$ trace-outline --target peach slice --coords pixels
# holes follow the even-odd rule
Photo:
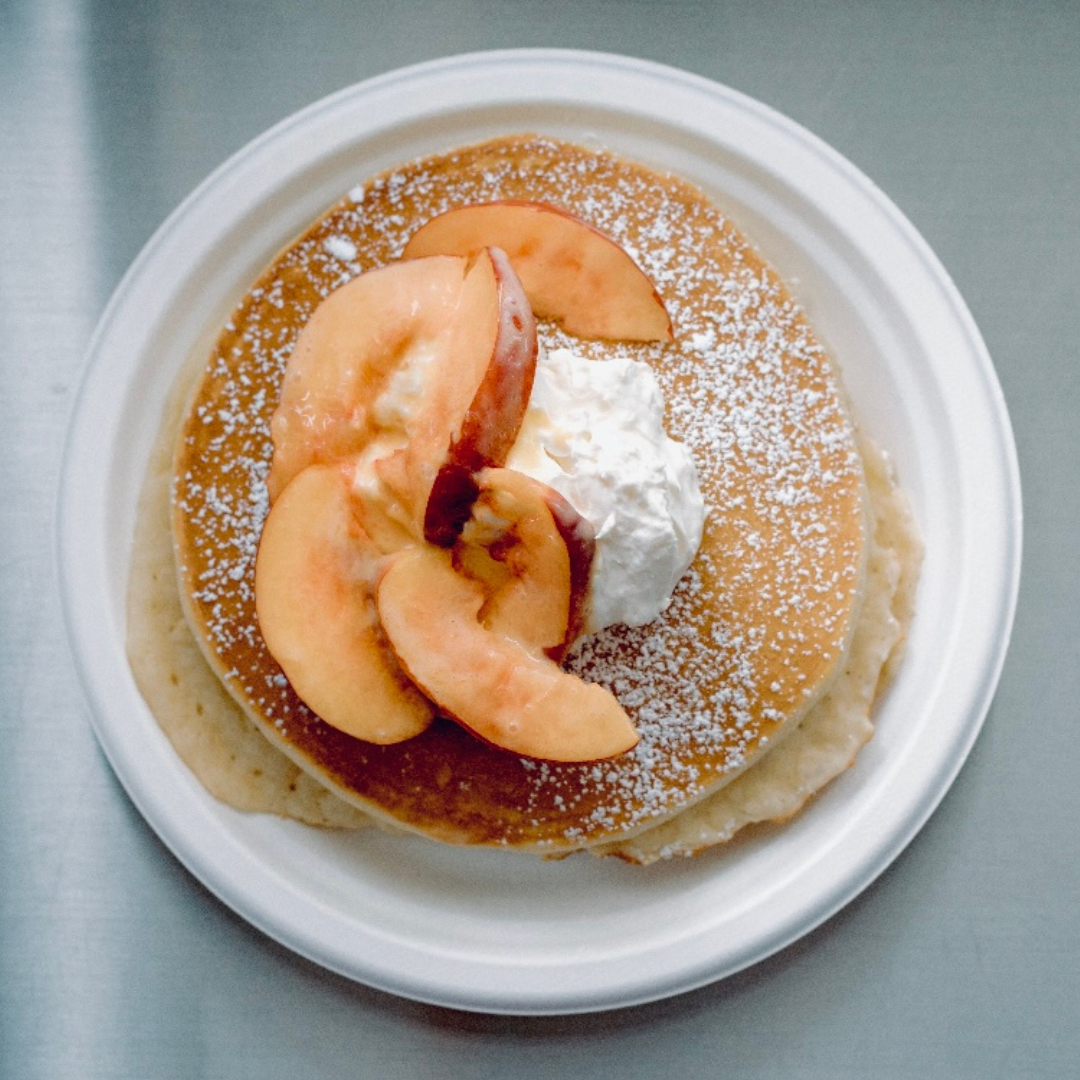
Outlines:
[[[557,662],[583,630],[595,541],[593,528],[562,495],[542,482],[506,468],[489,468],[477,475],[478,496],[454,554],[455,564],[484,583],[489,592],[479,616],[483,627],[511,638],[535,652],[543,652]]]
[[[502,465],[517,437],[531,394],[538,355],[536,324],[529,302],[507,256],[498,248],[485,251],[497,288],[498,326],[488,364],[462,417],[449,433],[449,445],[427,492],[423,528],[425,540],[447,547],[455,541],[469,513],[477,489],[472,476],[483,467]],[[447,440],[445,420],[458,419],[447,406],[431,408],[431,420],[437,434],[426,448],[408,450],[405,463],[419,469],[433,460],[441,440]]]
[[[670,317],[652,282],[624,248],[585,221],[557,207],[540,203],[508,200],[457,207],[430,219],[413,234],[404,251],[405,259],[436,255],[471,255],[490,245],[504,249],[518,274],[536,315],[560,321],[567,332],[585,338],[644,341],[670,341],[673,335]]]
[[[273,502],[293,477],[308,465],[357,454],[379,439],[384,454],[408,442],[408,417],[428,395],[428,371],[452,372],[462,386],[460,406],[445,400],[445,386],[432,391],[432,408],[465,410],[490,360],[498,323],[497,292],[493,273],[483,265],[471,267],[467,259],[447,256],[389,265],[363,274],[331,294],[315,310],[298,337],[286,367],[280,401],[270,423],[274,452],[267,484]]]
[[[610,691],[562,670],[554,661],[532,652],[506,636],[484,628],[478,619],[485,599],[483,584],[455,572],[450,552],[429,545],[408,548],[388,558],[375,590],[379,616],[392,648],[409,676],[446,714],[485,741],[516,754],[552,761],[579,762],[614,757],[632,748],[639,739],[627,715]]]
[[[300,697],[326,723],[360,739],[381,744],[400,742],[422,732],[434,718],[433,708],[403,673],[380,630],[372,589],[381,554],[357,521],[350,492],[350,472],[341,465],[312,465],[300,472],[279,495],[265,522],[256,559],[255,598],[258,621],[265,644]]]

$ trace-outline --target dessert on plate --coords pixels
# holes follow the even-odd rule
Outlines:
[[[199,357],[177,388],[143,492],[129,594],[129,656],[143,695],[181,756],[213,795],[242,809],[281,813],[315,825],[350,827],[376,823],[445,841],[559,855],[583,849],[642,863],[706,849],[753,822],[786,819],[849,764],[872,732],[872,708],[897,662],[911,609],[920,548],[909,510],[883,455],[856,429],[835,367],[784,284],[722,212],[693,185],[606,152],[538,136],[508,136],[404,164],[357,187],[276,257],[239,303],[209,359]]]

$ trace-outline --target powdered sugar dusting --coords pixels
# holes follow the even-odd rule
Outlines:
[[[511,794],[499,793],[481,841],[567,846],[652,822],[736,774],[808,704],[845,650],[861,572],[861,468],[831,365],[786,290],[718,210],[684,186],[608,156],[539,140],[501,142],[400,169],[350,191],[348,198],[282,256],[244,301],[223,335],[185,429],[184,471],[177,477],[176,500],[185,581],[219,669],[246,704],[283,729],[313,722],[264,652],[253,615],[252,582],[257,540],[266,511],[264,479],[270,455],[269,422],[280,378],[298,331],[319,299],[357,273],[397,257],[414,226],[451,206],[503,198],[537,198],[569,208],[633,252],[665,301],[676,332],[672,346],[579,342],[550,324],[541,328],[546,347],[566,346],[597,358],[624,356],[651,363],[666,399],[668,432],[691,448],[709,509],[704,547],[660,619],[644,628],[614,627],[580,643],[567,663],[577,672],[614,690],[643,736],[633,753],[613,762],[565,767],[524,760],[515,764]],[[443,776],[424,759],[426,735],[393,753],[357,751],[365,765],[342,782],[365,798],[389,799],[364,786],[384,766],[406,776]],[[457,774],[454,781],[461,800],[478,777]],[[410,804],[401,816],[419,823],[426,811]]]

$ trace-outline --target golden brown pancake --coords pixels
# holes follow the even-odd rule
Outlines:
[[[186,412],[174,462],[173,518],[181,598],[196,639],[221,682],[270,743],[353,806],[440,840],[554,852],[617,841],[654,826],[734,780],[788,734],[830,686],[848,654],[867,572],[868,526],[863,466],[836,372],[782,282],[716,207],[692,186],[609,154],[540,138],[513,136],[405,165],[357,189],[281,253],[242,301],[223,333]],[[266,505],[264,480],[271,455],[269,426],[286,360],[301,328],[322,297],[357,274],[396,258],[413,229],[449,207],[506,198],[545,201],[573,212],[629,249],[658,287],[674,323],[674,343],[648,346],[573,340],[553,325],[541,325],[541,340],[599,359],[623,354],[650,363],[666,396],[668,431],[691,447],[709,512],[701,551],[661,617],[644,628],[613,627],[580,643],[567,662],[570,669],[613,690],[642,734],[637,749],[609,762],[567,765],[523,759],[486,745],[445,719],[406,743],[375,747],[323,724],[296,696],[258,635],[253,602],[254,559]]]

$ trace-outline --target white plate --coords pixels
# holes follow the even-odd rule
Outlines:
[[[902,850],[945,794],[978,733],[997,681],[1012,621],[1020,562],[1020,492],[1011,430],[991,362],[964,304],[927,245],[873,184],[831,149],[790,121],[730,89],[671,69],[609,55],[530,50],[469,55],[395,72],[337,93],[278,125],[218,169],[160,228],[120,284],[94,335],[68,441],[60,497],[58,556],[70,639],[104,751],[140,811],[191,872],[243,917],[300,954],[359,981],[411,998],[474,1010],[527,1014],[598,1010],[660,998],[724,977],[773,953],[819,924],[865,888]],[[449,851],[420,839],[323,833],[270,818],[237,814],[211,800],[178,762],[137,692],[124,657],[124,595],[137,493],[169,383],[185,356],[208,347],[230,308],[280,246],[360,179],[413,156],[520,129],[604,144],[637,160],[672,169],[712,193],[788,279],[839,360],[863,426],[893,453],[904,485],[913,497],[927,547],[918,613],[902,675],[879,713],[877,736],[848,773],[791,825],[702,858],[643,870],[580,857],[553,864],[490,852]]]

